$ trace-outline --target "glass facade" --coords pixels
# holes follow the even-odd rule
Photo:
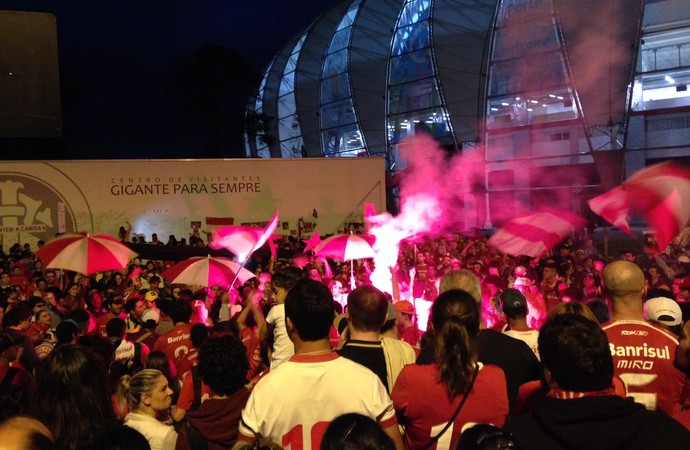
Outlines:
[[[653,1],[646,5],[631,102],[632,113],[628,125],[627,146],[632,149],[646,149],[646,159],[660,159],[679,156],[676,150],[690,145],[690,93],[688,86],[690,82],[690,12],[686,2],[675,0]]]
[[[444,144],[457,145],[453,135],[448,113],[444,105],[441,86],[437,73],[432,45],[432,13],[434,0],[408,0],[403,4],[393,35],[389,65],[387,99],[387,137],[390,151],[395,153],[398,142],[420,131],[427,132]]]
[[[360,0],[353,0],[341,20],[332,38],[325,57],[321,76],[320,91],[320,112],[321,146],[323,155],[327,157],[343,157],[367,155],[367,147],[358,122],[349,76],[349,49],[352,32],[360,5]]]
[[[485,210],[490,211],[491,223],[500,224],[500,214],[514,215],[521,207],[501,211],[494,206],[508,200],[529,209],[537,203],[559,203],[577,212],[587,211],[586,201],[602,184],[594,159],[606,151],[623,150],[626,175],[657,160],[690,158],[690,0],[646,0],[638,4],[621,0],[613,6],[585,12],[593,21],[572,20],[564,13],[577,11],[578,5],[552,0],[405,0],[395,2],[375,0],[347,0],[317,20],[267,68],[259,93],[248,109],[276,115],[267,134],[277,138],[267,146],[259,136],[251,138],[255,156],[303,157],[307,148],[310,154],[329,157],[385,155],[391,173],[402,168],[396,154],[399,141],[420,132],[429,134],[446,147],[483,155]],[[617,69],[615,78],[603,70],[595,74],[587,71],[596,64],[585,61],[573,47],[584,39],[582,33],[602,32],[602,64]],[[616,105],[615,115],[599,102],[599,85],[585,86],[582,80],[590,75],[598,82],[616,80],[607,100]],[[640,37],[636,56],[630,49],[630,40]],[[613,14],[609,30],[604,14]],[[631,6],[622,13],[617,5]]]
[[[247,156],[251,157],[255,156],[261,158],[270,158],[271,156],[269,146],[265,139],[266,135],[265,129],[260,131],[257,131],[255,139],[255,153],[253,156],[250,145],[247,149]],[[266,91],[266,86],[268,75],[272,72],[273,60],[264,73],[257,95],[254,106],[253,111],[257,116],[264,114],[263,101]]]
[[[298,115],[296,107],[294,79],[301,49],[307,36],[306,31],[297,42],[294,47],[283,72],[279,88],[278,105],[278,133],[281,157],[286,158],[295,158],[302,157],[302,151],[304,144]]]
[[[552,1],[506,0],[500,3],[490,68],[486,127],[491,130],[576,119],[578,114],[566,67]]]

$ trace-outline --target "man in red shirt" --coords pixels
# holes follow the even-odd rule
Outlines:
[[[419,349],[420,343],[421,333],[418,328],[416,314],[414,306],[410,301],[402,300],[394,304],[397,317],[397,322],[400,339],[405,341],[413,347]]]
[[[113,296],[112,294],[105,300],[104,305],[108,311],[107,313],[102,315],[95,319],[95,327],[92,333],[103,337],[107,337],[106,326],[109,321],[114,318],[120,318],[124,320],[127,316],[123,312],[124,303],[121,296]]]
[[[667,414],[677,413],[680,409],[680,401],[685,375],[674,366],[674,352],[679,342],[671,333],[645,320],[643,316],[643,298],[646,293],[644,272],[635,263],[624,260],[617,260],[606,266],[603,273],[604,287],[612,302],[611,321],[602,325],[602,329],[606,332],[614,362],[615,375],[621,378],[626,385],[627,393],[650,410],[658,410]]]
[[[171,317],[175,325],[172,329],[158,338],[153,349],[155,351],[163,351],[176,364],[184,356],[188,353],[193,346],[190,336],[191,332],[191,326],[189,322],[192,313],[191,306],[187,301],[176,301],[171,310]]]

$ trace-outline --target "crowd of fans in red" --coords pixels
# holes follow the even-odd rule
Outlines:
[[[216,449],[252,446],[279,448],[644,448],[652,443],[669,448],[689,448],[690,394],[690,258],[683,247],[659,252],[650,241],[641,252],[623,251],[615,258],[601,256],[591,241],[566,241],[543,258],[511,257],[488,246],[485,237],[428,238],[401,245],[397,266],[390,268],[394,289],[387,294],[370,285],[374,261],[340,262],[303,253],[295,240],[286,243],[280,258],[251,260],[256,277],[234,288],[175,285],[161,277],[166,261],[133,261],[127,269],[88,276],[45,268],[27,245],[0,251],[0,419],[0,440],[32,448],[86,449],[91,448]],[[618,431],[605,439],[597,430]]]

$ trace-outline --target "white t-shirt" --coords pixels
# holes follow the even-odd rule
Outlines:
[[[383,429],[397,424],[392,402],[378,376],[365,367],[332,352],[320,355],[295,355],[276,370],[272,370],[256,385],[243,410],[239,430],[240,434],[250,438],[259,433],[285,449],[319,449],[324,432],[331,421],[344,413],[360,413],[380,423]]]
[[[538,348],[538,342],[539,330],[533,330],[521,331],[509,329],[505,329],[503,333],[514,338],[524,341],[530,348],[535,354],[538,359],[540,359],[540,356]]]
[[[274,327],[273,333],[274,341],[273,351],[270,369],[273,370],[286,361],[294,354],[294,346],[287,333],[285,322],[285,308],[284,304],[277,304],[271,308],[266,318],[266,322]]]

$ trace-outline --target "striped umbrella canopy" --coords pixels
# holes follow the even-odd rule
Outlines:
[[[256,276],[240,264],[227,258],[206,256],[207,257],[193,257],[180,262],[163,272],[162,276],[168,283],[201,286],[207,287],[214,286],[230,287],[236,278],[241,284]]]
[[[69,233],[63,234],[48,242],[36,252],[36,256],[41,260],[46,268],[54,268],[74,271],[86,275],[108,270],[119,270],[125,268],[130,261],[139,255],[113,237],[105,235],[91,235],[87,233]]]
[[[328,257],[341,260],[350,260],[371,258],[375,258],[375,252],[372,246],[375,240],[375,236],[354,234],[345,234],[343,235],[335,235],[321,241],[313,250],[316,255]]]

